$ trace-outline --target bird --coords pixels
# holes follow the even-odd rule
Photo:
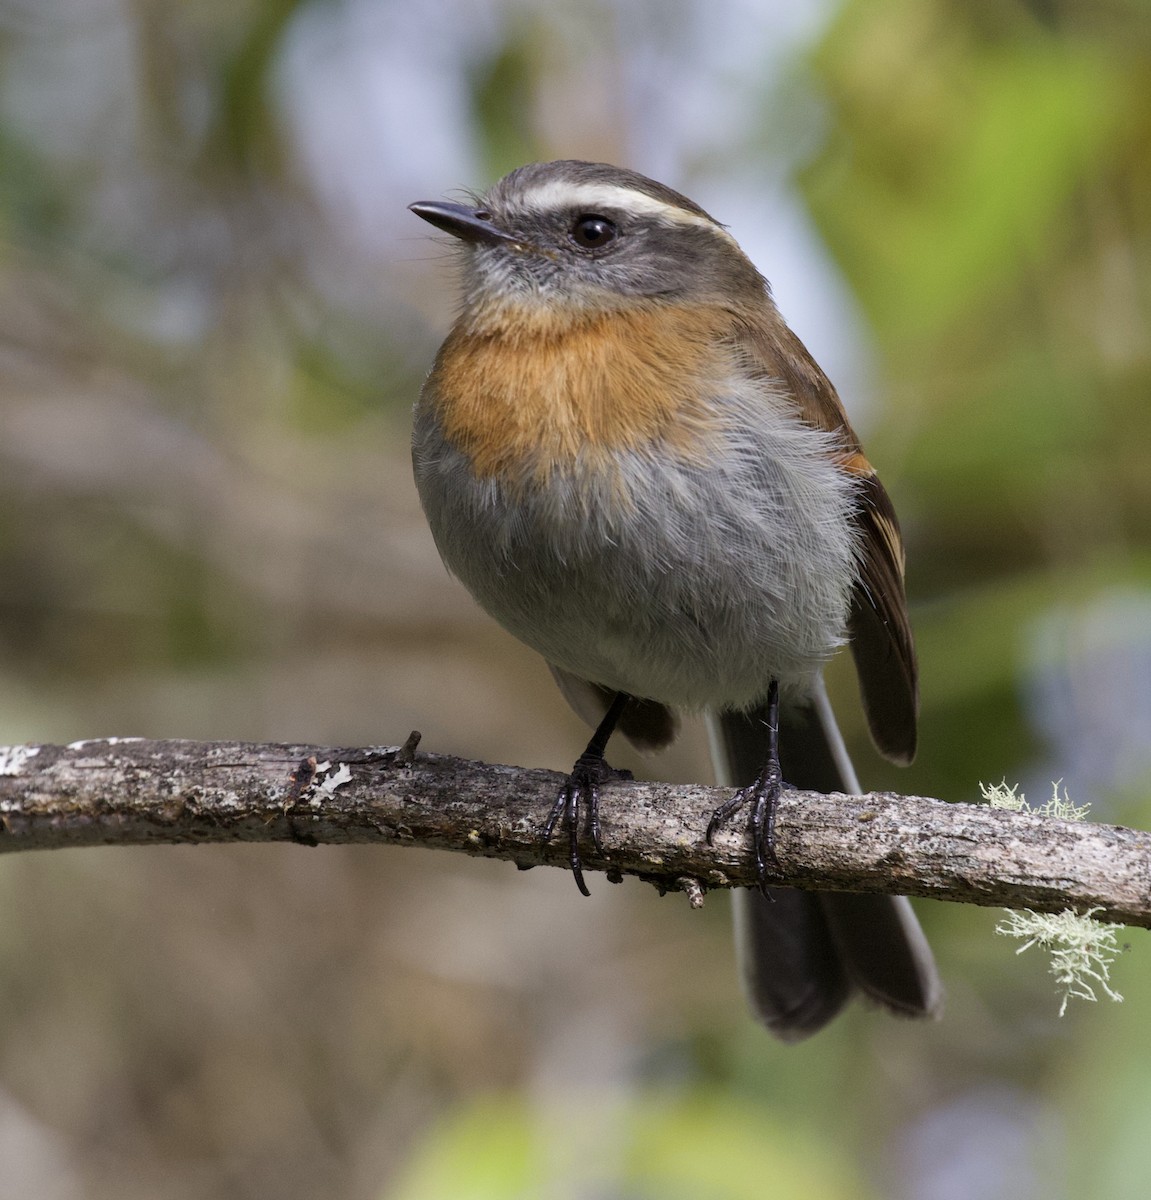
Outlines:
[[[824,1027],[859,993],[898,1015],[930,1017],[940,1012],[942,988],[930,948],[906,897],[811,892],[773,886],[775,813],[782,785],[861,794],[823,683],[823,667],[843,646],[851,646],[872,741],[886,759],[909,763],[917,750],[918,667],[905,596],[903,543],[892,502],[867,458],[832,385],[779,312],[768,283],[725,227],[688,197],[633,170],[576,159],[522,165],[467,202],[419,201],[409,210],[453,239],[460,252],[463,303],[420,392],[413,416],[412,457],[417,492],[443,563],[497,622],[545,659],[565,699],[594,730],[541,829],[545,841],[562,827],[576,884],[587,895],[579,849],[581,823],[601,852],[600,793],[620,776],[605,761],[607,742],[616,729],[642,751],[659,751],[677,736],[682,712],[705,714],[718,782],[739,789],[710,816],[707,839],[742,809],[751,823],[759,889],[737,889],[734,904],[739,971],[753,1014],[782,1042],[797,1042]]]

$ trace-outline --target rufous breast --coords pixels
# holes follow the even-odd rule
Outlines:
[[[608,465],[617,454],[656,443],[687,459],[703,459],[715,418],[711,400],[732,370],[728,338],[731,316],[723,311],[658,304],[627,311],[555,314],[524,306],[477,325],[474,319],[458,323],[444,343],[423,400],[434,405],[443,435],[469,459],[477,478],[545,478],[554,470],[578,464],[591,469]]]

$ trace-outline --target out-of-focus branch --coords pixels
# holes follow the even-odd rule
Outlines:
[[[424,846],[510,860],[522,867],[566,862],[566,835],[559,830],[549,846],[540,845],[539,830],[563,780],[553,772],[479,763],[417,751],[418,734],[401,747],[343,748],[291,745],[102,739],[57,746],[0,747],[0,850],[201,842],[391,843]],[[1060,820],[920,797],[878,793],[855,797],[788,790],[781,802],[776,828],[781,884],[807,888],[905,894],[979,904],[1050,911],[1098,909],[1100,919],[1151,927],[1151,835],[1119,827]],[[704,836],[709,814],[729,792],[725,789],[622,781],[604,786],[600,807],[606,858],[581,837],[584,870],[606,870],[613,880],[632,873],[665,890],[684,890],[696,904],[708,888],[754,885],[750,838],[738,817],[709,847]]]

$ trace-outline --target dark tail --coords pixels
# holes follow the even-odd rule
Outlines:
[[[898,1015],[919,1017],[939,1015],[943,991],[928,944],[907,898],[849,893],[816,893],[773,887],[771,903],[756,891],[738,890],[733,895],[737,949],[744,988],[754,1013],[774,1035],[787,1042],[801,1041],[826,1025],[858,990]],[[782,711],[779,744],[783,779],[794,787],[859,794],[861,790],[822,685],[810,705]],[[718,782],[731,786],[751,784],[761,772],[766,756],[765,712],[755,709],[748,713],[723,713],[711,718],[712,746]]]

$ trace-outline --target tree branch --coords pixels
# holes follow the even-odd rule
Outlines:
[[[402,747],[355,749],[293,745],[107,739],[57,745],[0,748],[0,851],[105,845],[207,842],[390,843],[440,848],[513,861],[521,867],[564,864],[567,852],[562,831],[543,847],[538,832],[564,780],[553,772],[479,763],[416,751],[417,734]],[[1151,927],[1151,833],[890,793],[854,797],[788,790],[781,801],[776,828],[781,884],[807,888],[915,895],[985,905],[1050,911],[1099,909],[1100,919]],[[632,873],[665,890],[682,890],[697,904],[707,888],[755,885],[754,865],[745,823],[737,819],[708,846],[704,837],[708,817],[728,789],[622,781],[604,786],[600,808],[607,858],[580,839],[585,870],[606,870],[613,881]]]

